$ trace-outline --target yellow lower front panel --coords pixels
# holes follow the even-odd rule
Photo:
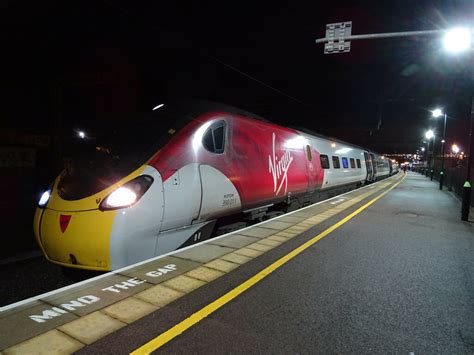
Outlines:
[[[45,209],[42,215],[39,219],[39,241],[42,248],[48,259],[54,262],[67,266],[89,269],[106,270],[110,270],[110,237],[116,211],[105,211],[96,210],[76,212],[62,212],[49,209]],[[61,228],[61,215],[63,215],[63,219],[69,219],[69,223],[64,223]]]

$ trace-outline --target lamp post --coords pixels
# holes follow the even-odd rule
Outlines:
[[[433,138],[433,144],[431,156],[429,163],[429,168],[430,172],[431,180],[433,179],[433,165],[432,167],[434,153],[435,143],[435,136],[433,130],[429,129],[425,134],[425,137],[428,141],[428,153],[429,151],[429,147],[430,139]]]
[[[474,44],[472,40],[472,34],[473,28],[470,29],[466,28],[458,28],[447,32],[444,37],[443,42],[444,47],[448,52],[457,53],[468,50],[470,50],[471,74],[471,109],[470,120],[469,139],[467,151],[468,155],[468,160],[466,178],[463,188],[462,201],[461,220],[468,221],[471,199],[471,164],[472,160],[471,156],[472,151],[471,147],[472,143],[472,132],[474,117]]]
[[[443,187],[444,177],[444,162],[445,156],[444,158],[445,153],[445,149],[446,131],[446,124],[447,114],[442,112],[441,109],[438,108],[432,111],[432,116],[436,118],[441,116],[444,115],[444,122],[443,137],[441,141],[442,145],[441,150],[442,156],[441,167],[439,184],[439,188],[441,191]]]
[[[463,187],[462,206],[462,213],[461,220],[468,221],[471,196],[471,186],[470,177],[471,161],[472,129],[474,122],[474,42],[472,39],[474,31],[474,27],[468,28],[456,28],[448,31],[444,30],[418,31],[355,35],[351,35],[352,22],[328,24],[325,38],[318,38],[315,43],[326,43],[325,48],[325,54],[340,53],[345,53],[350,51],[351,40],[371,39],[428,35],[434,35],[444,33],[443,43],[445,50],[454,53],[471,50],[471,102],[471,108],[469,138],[468,157],[468,164],[466,176],[466,180]],[[470,23],[474,23],[473,18]]]

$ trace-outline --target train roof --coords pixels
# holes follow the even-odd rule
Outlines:
[[[185,107],[189,114],[197,116],[212,111],[225,111],[225,112],[237,114],[268,123],[278,125],[278,124],[254,113],[229,105],[217,102],[207,100],[195,99],[186,99],[175,102],[181,106]],[[369,149],[344,141],[333,137],[325,136],[303,127],[287,126],[301,133],[320,138],[329,140],[371,153],[381,155],[381,154]]]
[[[232,114],[237,114],[268,123],[272,123],[272,122],[254,113],[225,104],[211,101],[207,100],[191,99],[185,99],[171,102],[175,104],[180,106],[186,110],[190,115],[194,116],[198,116],[207,112],[214,111],[224,111]]]
[[[302,127],[290,127],[302,133],[320,138],[321,138],[333,141],[337,143],[338,143],[350,146],[354,148],[360,149],[368,152],[375,153],[368,149],[348,142],[341,140],[337,138],[326,136],[323,135],[310,130]]]

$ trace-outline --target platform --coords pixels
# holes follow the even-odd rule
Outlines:
[[[31,351],[97,353],[145,353],[158,349],[165,352],[331,352],[472,353],[474,341],[473,318],[473,231],[470,223],[460,222],[460,204],[449,192],[437,190],[437,185],[419,174],[400,175],[255,226],[128,268],[3,308],[0,317],[0,348],[5,354]]]

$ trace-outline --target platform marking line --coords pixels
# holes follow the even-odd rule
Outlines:
[[[331,233],[363,211],[400,184],[406,178],[404,177],[387,190],[374,198],[364,205],[360,207],[355,211],[327,229],[295,249],[230,291],[166,331],[142,346],[132,352],[131,355],[148,354],[156,350],[164,345],[187,330],[244,292],[289,261],[317,242]]]

